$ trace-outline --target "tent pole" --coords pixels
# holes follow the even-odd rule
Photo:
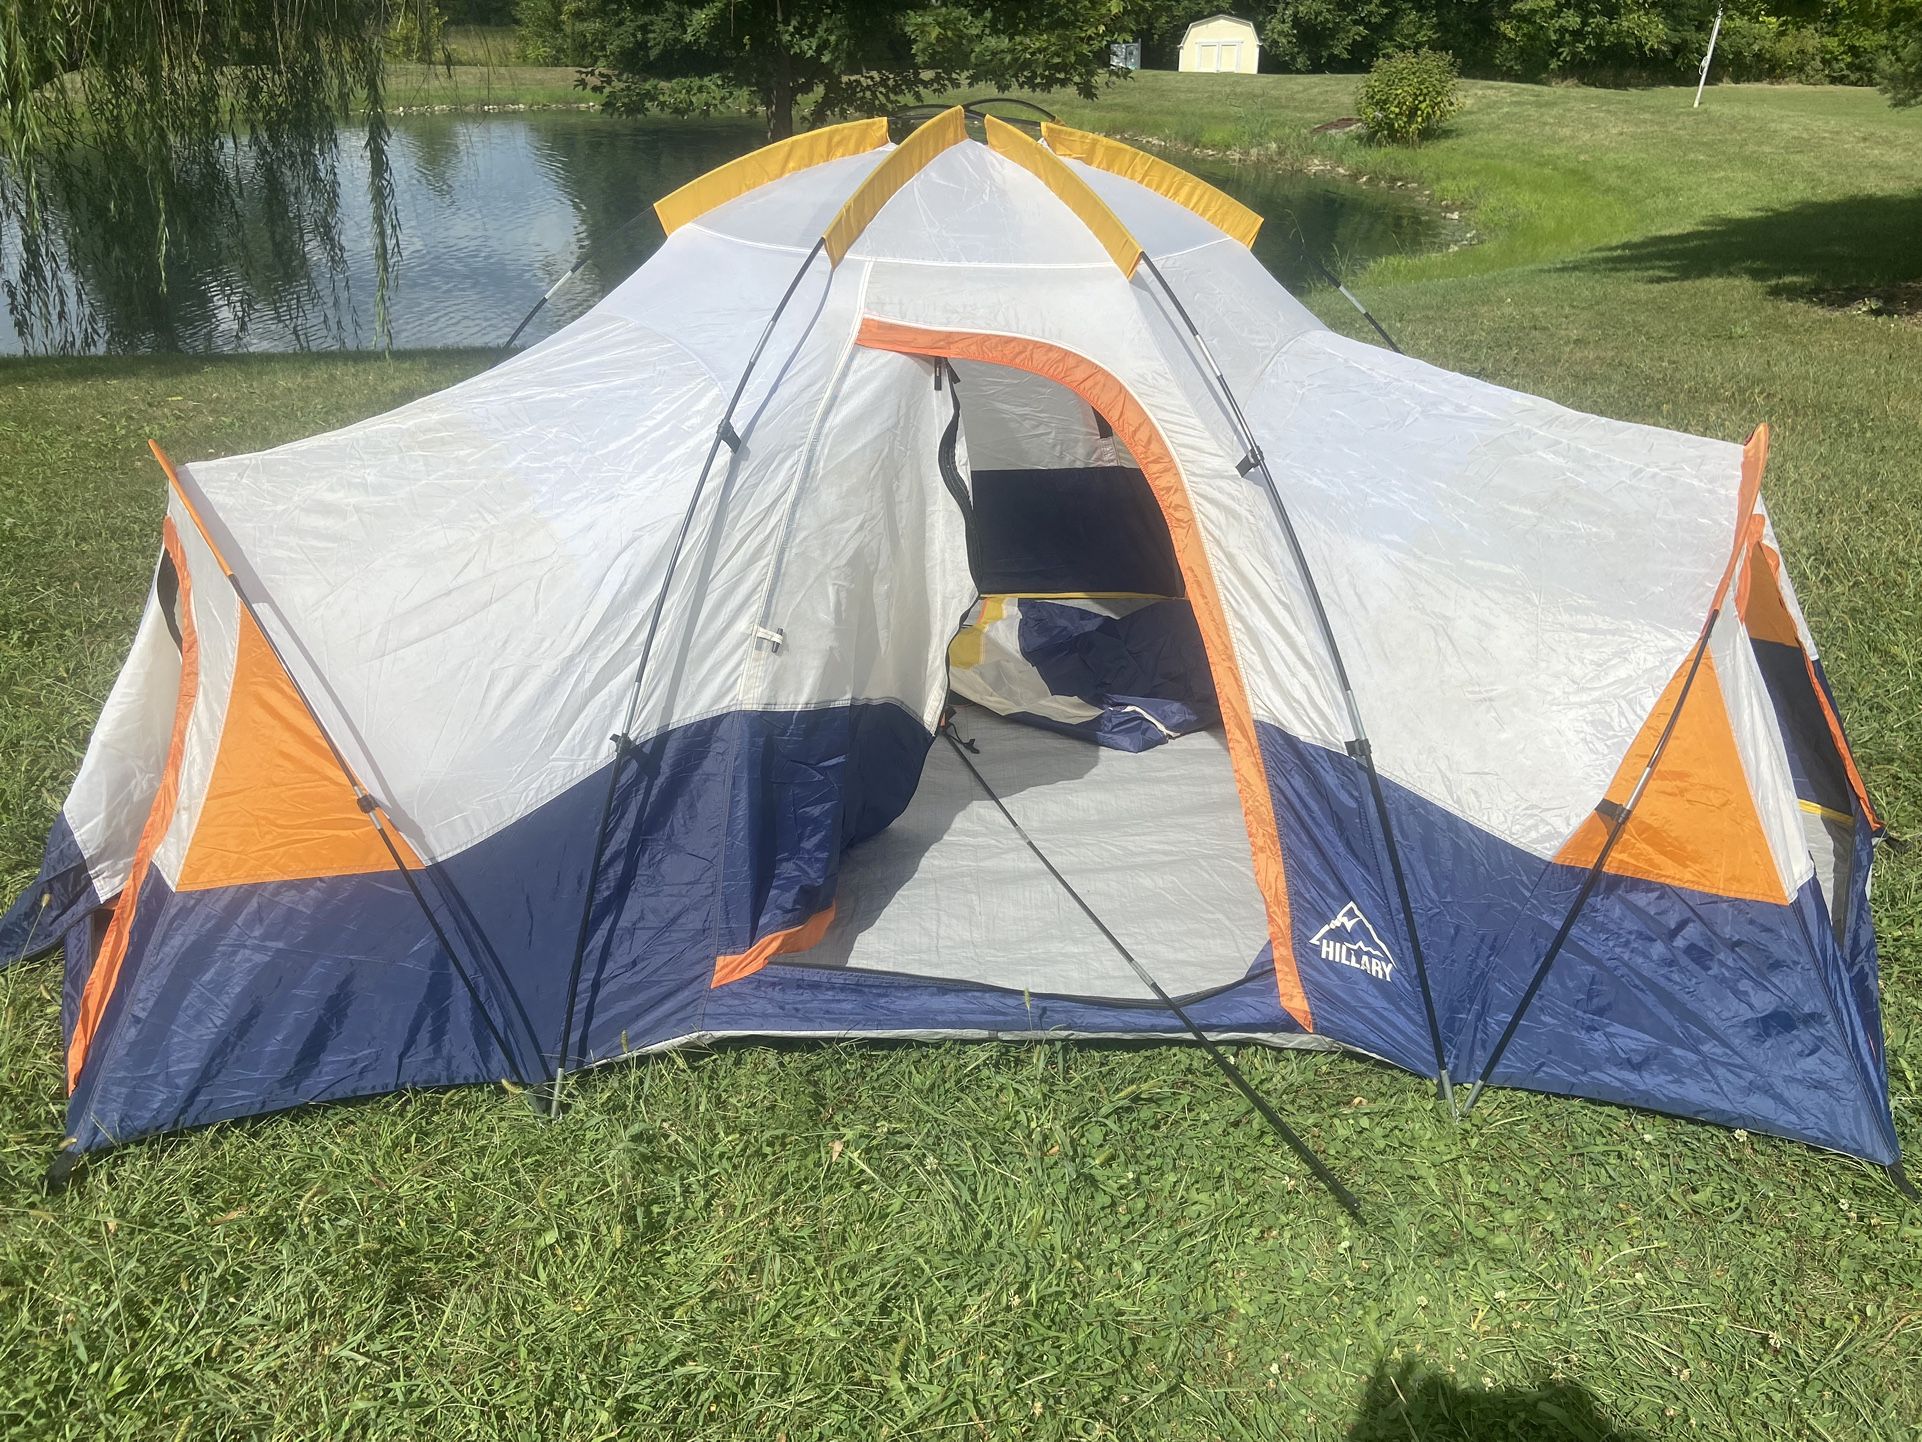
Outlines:
[[[634,215],[611,231],[595,239],[582,248],[571,267],[535,302],[502,346],[502,350],[512,350],[521,335],[552,299],[578,275],[601,248],[627,232],[642,219],[655,212],[651,206]]]
[[[215,558],[237,600],[261,636],[354,795],[356,806],[368,819],[403,882],[427,922],[434,937],[467,990],[486,1031],[519,1084],[527,1086],[531,1080],[492,1015],[477,981],[464,962],[402,857],[385,820],[381,804],[367,790],[318,715],[308,695],[268,628],[262,623],[258,610],[206,529],[196,508],[188,500],[171,464],[155,445],[155,452],[202,539]]]
[[[1711,612],[1696,645],[1672,710],[1628,799],[1619,806],[1604,799],[1596,809],[1609,830],[1562,921],[1472,1087],[1461,1109],[1464,1116],[1473,1108],[1573,930],[1633,812],[1642,797],[1671,738],[1706,654],[1721,609],[1719,603]]]
[[[550,300],[574,278],[587,263],[588,256],[584,253],[536,302],[519,323],[503,345],[502,350],[512,350],[520,336],[546,306]]]
[[[1310,253],[1304,240],[1301,247],[1302,253],[1329,284],[1333,285],[1340,293],[1362,316],[1392,351],[1399,355],[1406,354],[1362,301],[1346,286],[1335,272],[1318,258]]]
[[[1364,1220],[1358,1200],[1247,1079],[1245,1075],[1184,1008],[1169,995],[1061,873],[1021,825],[972,761],[949,721],[943,721],[941,732],[958,758],[1023,843],[1162,1005],[1166,1007],[1202,1047],[1211,1062],[1232,1082],[1248,1102],[1356,1222]]]
[[[569,1060],[585,956],[590,937],[596,884],[605,856],[617,790],[625,765],[641,749],[632,737],[651,654],[660,629],[668,596],[708,481],[722,446],[735,453],[743,442],[731,423],[749,380],[790,301],[827,242],[822,237],[810,248],[771,314],[746,363],[716,429],[667,560],[665,572],[650,615],[620,730],[611,737],[615,752],[596,831],[570,965],[559,1046],[545,1104],[550,1118],[559,1115],[563,1077]]]
[[[1349,755],[1360,762],[1367,777],[1414,962],[1432,1046],[1439,1095],[1454,1112],[1455,1103],[1433,994],[1403,866],[1382,784],[1354,691],[1322,598],[1289,513],[1250,426],[1220,366],[1192,318],[1151,257],[1144,251],[1140,258],[1167,297],[1196,345],[1238,428],[1248,453],[1240,465],[1243,475],[1258,471],[1309,599],[1320,636],[1329,655],[1354,735],[1347,748]]]

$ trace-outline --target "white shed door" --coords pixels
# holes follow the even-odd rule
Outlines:
[[[1243,42],[1203,40],[1196,42],[1196,70],[1203,72],[1238,72],[1240,51]]]

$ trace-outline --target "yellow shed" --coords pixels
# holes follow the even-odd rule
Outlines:
[[[1260,44],[1257,29],[1252,21],[1224,13],[1195,21],[1188,26],[1181,43],[1178,68],[1182,71],[1242,73],[1251,74],[1257,72]]]

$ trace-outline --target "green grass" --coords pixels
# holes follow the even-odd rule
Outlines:
[[[1191,147],[1254,151],[1294,164],[1340,165],[1356,175],[1417,181],[1446,203],[1471,207],[1486,239],[1441,261],[1396,261],[1374,280],[1481,274],[1567,259],[1608,246],[1698,227],[1709,218],[1871,198],[1913,204],[1922,181],[1922,111],[1895,111],[1873,92],[1838,87],[1719,86],[1707,91],[1702,109],[1691,109],[1692,89],[1618,91],[1481,82],[1463,84],[1464,109],[1441,140],[1416,148],[1374,147],[1352,135],[1312,136],[1312,126],[1353,112],[1355,76],[1225,77],[1144,73],[1110,88],[1097,103],[1066,95],[1042,97],[1070,123],[1164,139]],[[1917,213],[1895,204],[1874,210],[1872,235],[1836,231],[1829,254],[1837,263],[1874,268],[1916,264]],[[1815,237],[1798,229],[1786,254],[1765,235],[1748,237],[1761,264],[1804,260]],[[1809,218],[1809,228],[1864,219],[1840,212]]]
[[[386,74],[387,103],[402,109],[546,108],[597,104],[596,98],[577,85],[577,68],[524,64],[512,26],[447,26],[442,38],[444,63],[429,65],[407,62],[389,62]]]
[[[514,26],[450,25],[443,30],[442,41],[449,62],[456,66],[503,66],[517,63],[521,57],[518,35]]]
[[[386,100],[396,110],[513,108],[528,109],[598,105],[597,98],[577,84],[578,71],[570,67],[543,67],[516,63],[456,65],[451,67],[392,63],[386,71]]]
[[[1243,1052],[1244,1065],[1361,1192],[1371,1224],[1350,1228],[1197,1055],[1183,1048],[747,1047],[608,1070],[583,1081],[559,1124],[538,1123],[520,1098],[471,1089],[312,1112],[130,1147],[55,1200],[35,1188],[61,1124],[55,967],[0,974],[0,1431],[19,1436],[1085,1438],[1915,1437],[1922,1412],[1922,1219],[1871,1169],[1785,1142],[1563,1099],[1494,1093],[1457,1129],[1418,1081],[1354,1059]],[[1691,115],[1686,91],[1610,92],[1475,85],[1453,133],[1419,152],[1383,153],[1304,131],[1349,109],[1352,80],[1144,76],[1068,117],[1104,128],[1410,180],[1469,208],[1482,245],[1378,264],[1359,278],[1362,292],[1414,354],[1599,411],[1737,439],[1762,418],[1777,428],[1767,492],[1869,774],[1897,831],[1922,830],[1922,326],[1834,311],[1832,301],[1922,279],[1922,121],[1861,92],[1720,87]],[[188,457],[254,448],[370,412],[473,371],[490,358],[472,353],[371,358],[7,363],[0,380],[0,880],[24,880],[127,639],[150,567],[161,497],[143,437]],[[1922,1140],[1922,867],[1913,853],[1881,860],[1875,891],[1898,1127],[1911,1153]]]

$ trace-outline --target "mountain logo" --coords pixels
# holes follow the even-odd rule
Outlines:
[[[1380,981],[1392,981],[1396,963],[1378,933],[1354,902],[1350,901],[1311,938],[1311,944],[1323,959],[1359,970]]]

